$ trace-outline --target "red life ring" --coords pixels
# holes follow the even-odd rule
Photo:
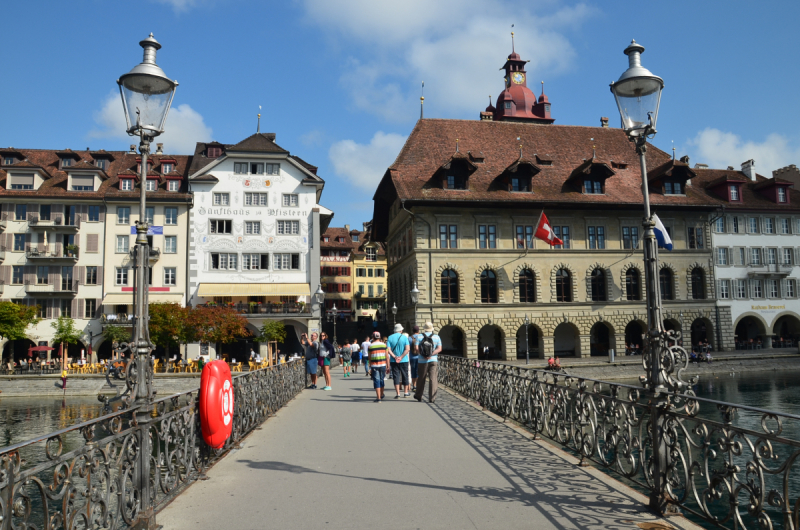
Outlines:
[[[202,436],[207,445],[213,448],[221,448],[230,436],[232,432],[234,404],[234,393],[231,374],[228,364],[221,360],[216,360],[205,364],[201,375],[199,408]]]

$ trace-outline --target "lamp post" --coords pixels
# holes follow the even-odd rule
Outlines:
[[[527,314],[525,314],[524,322],[525,324],[526,349],[526,365],[529,364],[529,338],[528,327],[530,322]]]
[[[153,362],[150,356],[153,347],[149,336],[148,285],[148,270],[150,249],[147,241],[148,224],[146,218],[146,192],[147,158],[152,140],[164,131],[164,126],[178,83],[168,78],[156,62],[156,52],[162,47],[151,34],[139,43],[143,50],[143,61],[117,80],[124,109],[128,135],[140,137],[139,151],[141,155],[140,178],[139,218],[136,224],[136,242],[135,257],[136,271],[134,283],[134,312],[135,318],[132,337],[129,345],[119,345],[134,354],[127,368],[126,384],[135,403],[146,405],[152,401]],[[134,482],[142,506],[136,527],[155,528],[155,514],[150,500],[155,494],[151,492],[150,475],[150,458],[138,458],[134,472]],[[137,414],[137,419],[142,428],[140,432],[139,449],[145,455],[150,454],[151,444],[149,433],[150,413],[144,405]]]
[[[336,326],[336,321],[338,313],[338,310],[334,302],[334,304],[331,310],[330,311],[331,316],[332,314],[334,330],[333,345],[336,346],[338,345],[337,341]]]
[[[640,161],[644,207],[644,257],[648,330],[642,361],[646,376],[639,377],[645,388],[653,394],[650,409],[651,438],[653,442],[653,453],[650,457],[653,480],[650,496],[650,506],[661,514],[674,510],[668,484],[672,458],[666,434],[669,430],[666,413],[672,408],[669,393],[685,390],[688,385],[679,377],[679,365],[688,366],[688,358],[685,351],[679,346],[680,332],[664,330],[657,266],[658,253],[650,207],[646,163],[647,138],[651,138],[655,135],[661,92],[664,86],[663,80],[641,65],[641,57],[644,47],[634,41],[623,51],[629,58],[629,68],[610,86],[620,112],[622,128],[634,144]]]
[[[395,318],[398,310],[395,302],[393,305],[391,309],[391,311],[393,315],[393,323],[392,327],[394,328],[395,324]]]
[[[414,282],[414,286],[410,292],[411,299],[414,305],[414,325],[418,325],[417,320],[417,306],[419,299],[420,291],[418,290],[416,282]]]

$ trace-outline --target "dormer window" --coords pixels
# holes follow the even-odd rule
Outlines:
[[[175,179],[171,179],[167,181],[167,190],[171,192],[178,192],[180,187],[180,180]]]
[[[626,169],[628,165],[627,163],[619,162],[615,162],[611,162],[612,169]]]
[[[157,189],[157,180],[153,179],[147,179],[146,182],[146,191],[156,191]]]
[[[359,242],[359,236],[356,234],[355,234],[351,236],[353,242]]]
[[[584,182],[584,194],[603,194],[603,181],[599,179],[585,179]]]
[[[735,185],[734,185],[730,185],[729,188],[729,195],[730,201],[740,201],[739,186]]]
[[[676,182],[664,181],[664,195],[681,195],[685,193],[684,183],[680,181]]]
[[[172,163],[163,163],[161,164],[162,174],[168,174],[172,172],[176,166]]]
[[[95,160],[94,161],[94,165],[100,169],[105,170],[107,169],[108,165],[108,160],[104,159],[97,159]]]
[[[458,175],[447,175],[446,184],[446,189],[457,190],[467,190],[466,181],[466,177]]]
[[[9,189],[14,190],[34,190],[34,175],[18,174],[11,173],[8,178],[9,184]]]
[[[123,191],[132,191],[133,189],[133,179],[129,178],[124,178],[126,179],[120,179],[120,190]]]
[[[345,243],[345,238],[343,237],[337,237],[336,240],[336,242],[341,243]]]
[[[70,158],[65,157],[61,159],[61,167],[64,168],[69,167],[73,165],[73,160]]]
[[[777,192],[778,203],[786,203],[787,201],[787,197],[786,188],[784,187],[778,187]]]
[[[505,109],[511,109],[511,103],[510,101],[506,101],[504,104]]]
[[[207,147],[207,151],[206,156],[210,158],[217,158],[221,156],[222,154],[222,148],[220,147]]]
[[[511,177],[510,182],[510,191],[515,192],[526,192],[530,190],[530,178],[522,177]]]
[[[91,175],[75,175],[71,177],[72,183],[72,191],[94,191],[94,177]]]
[[[3,165],[10,165],[14,164],[16,160],[15,159],[13,156],[4,156],[3,159]]]
[[[330,237],[326,236],[324,238],[323,236],[323,241],[326,242],[330,242]]]

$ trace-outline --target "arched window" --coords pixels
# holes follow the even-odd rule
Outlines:
[[[627,300],[637,301],[641,299],[641,287],[639,270],[635,268],[631,268],[626,271],[626,294]]]
[[[705,299],[705,275],[703,269],[699,267],[695,267],[691,272],[691,287],[692,299]]]
[[[606,301],[606,276],[604,270],[597,268],[591,272],[591,285],[592,301]]]
[[[481,286],[481,299],[482,303],[498,303],[497,278],[495,272],[490,270],[484,270],[481,274],[480,280]]]
[[[571,276],[568,270],[564,269],[559,269],[556,273],[556,300],[559,302],[572,302],[572,287]]]
[[[671,300],[674,298],[673,289],[673,275],[671,270],[667,268],[662,268],[659,273],[659,279],[661,294],[661,298],[664,300]]]
[[[454,304],[459,302],[458,281],[458,275],[453,269],[445,269],[441,275],[441,303],[452,303]]]
[[[531,303],[536,302],[535,274],[529,269],[523,269],[520,273],[519,277],[520,303]]]

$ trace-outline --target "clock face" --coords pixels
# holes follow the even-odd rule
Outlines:
[[[516,72],[512,74],[512,81],[517,84],[521,84],[524,83],[525,79],[525,74],[521,72]]]

